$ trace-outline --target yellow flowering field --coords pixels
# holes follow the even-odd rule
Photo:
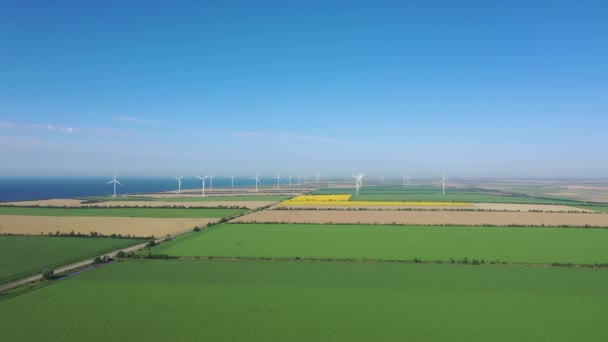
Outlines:
[[[471,206],[471,203],[459,202],[424,202],[410,201],[406,202],[402,201],[350,201],[351,195],[303,195],[292,199],[281,202],[280,205],[287,206],[303,205],[308,206],[321,206],[325,205],[332,206],[447,206],[451,207],[462,206]]]

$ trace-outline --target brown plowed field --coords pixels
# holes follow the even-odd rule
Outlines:
[[[191,229],[196,226],[203,226],[210,222],[217,222],[218,218],[139,218],[117,217],[68,217],[46,216],[34,216],[2,215],[2,219],[0,223],[0,234],[44,234],[57,232],[68,233],[72,232],[87,234],[94,231],[104,235],[118,234],[147,237],[148,236],[163,237],[167,235],[171,235]]]
[[[351,223],[376,224],[449,225],[532,225],[561,226],[559,225],[580,226],[588,225],[595,226],[608,227],[608,214],[576,213],[545,213],[527,212],[441,211],[378,211],[368,210],[364,211],[320,210],[266,210],[248,214],[233,220],[237,222],[320,223]]]

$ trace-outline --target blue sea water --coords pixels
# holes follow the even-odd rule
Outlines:
[[[72,177],[58,178],[54,177],[42,178],[18,177],[1,177],[0,182],[0,202],[11,201],[34,200],[57,198],[78,198],[92,196],[106,196],[113,194],[113,185],[106,185],[112,177]],[[173,190],[177,190],[177,180],[167,177],[122,177],[118,179],[122,186],[117,185],[117,194],[132,194],[157,192]],[[182,182],[182,189],[199,189],[202,181],[193,177],[183,177]],[[213,179],[213,188],[231,187],[231,178],[218,176]],[[235,187],[254,187],[254,181],[248,178],[241,177],[234,180]],[[277,184],[271,179],[261,179],[262,184],[267,185]],[[209,189],[209,179],[205,186]]]

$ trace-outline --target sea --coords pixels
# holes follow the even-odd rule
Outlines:
[[[96,196],[110,196],[113,192],[113,185],[107,184],[112,178],[102,177],[0,177],[0,202],[49,199],[56,198],[78,198]],[[117,195],[149,193],[177,190],[178,184],[177,180],[169,177],[122,177],[117,180],[123,185],[117,185]],[[182,182],[182,190],[191,189],[201,189],[201,180],[194,177],[183,177]],[[231,187],[231,177],[218,177],[213,178],[213,188]],[[255,185],[254,180],[243,177],[235,177],[234,182],[234,187],[251,187]],[[260,178],[261,183],[266,186],[276,184],[276,180],[269,178]],[[206,185],[207,190],[210,185],[208,179]]]

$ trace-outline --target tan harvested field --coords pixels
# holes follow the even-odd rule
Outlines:
[[[208,201],[186,202],[174,202],[152,201],[110,201],[106,202],[101,202],[89,204],[83,204],[80,206],[101,207],[178,207],[182,208],[197,207],[210,207],[210,208],[222,206],[229,207],[244,207],[250,209],[255,209],[276,203],[276,201]]]
[[[145,237],[150,236],[161,237],[178,233],[191,229],[196,226],[203,226],[210,222],[216,222],[220,219],[214,218],[140,218],[118,217],[68,217],[46,216],[34,216],[2,215],[0,222],[0,234],[8,233],[11,234],[44,234],[57,232],[68,233],[72,232],[87,234],[94,231],[104,235],[119,234]]]
[[[195,207],[218,207],[222,206],[229,207],[244,207],[250,209],[255,209],[273,204],[277,201],[262,201],[263,197],[261,196],[261,201],[207,201],[185,202],[142,201],[114,201],[100,202],[88,204],[82,204],[82,200],[68,199],[55,199],[31,201],[9,202],[2,203],[2,205],[21,206],[61,207],[178,207],[182,208]]]
[[[534,211],[553,212],[567,212],[571,211],[592,213],[596,211],[578,208],[569,206],[561,205],[528,204],[520,204],[498,203],[474,203],[473,206],[477,209],[500,211],[520,211],[522,212],[534,210]]]
[[[368,210],[362,211],[348,210],[266,210],[248,214],[233,220],[237,222],[317,223],[351,223],[374,224],[451,225],[534,225],[557,226],[563,225],[576,226],[589,225],[593,226],[608,227],[608,214],[588,213],[547,213],[525,212],[447,211],[380,211]]]
[[[50,199],[46,200],[23,201],[15,202],[4,202],[0,203],[2,205],[26,206],[38,206],[59,207],[64,207],[62,206],[71,207],[77,207],[81,205],[82,200],[72,199]]]
[[[463,206],[452,206],[448,207],[442,206],[373,206],[365,205],[357,206],[325,205],[321,206],[313,205],[308,206],[304,204],[295,206],[279,204],[272,208],[289,208],[293,210],[312,209],[344,209],[353,210],[360,209],[383,210],[445,210],[449,211],[460,210],[465,210],[469,211],[473,210],[488,211],[504,211],[527,212],[532,210],[536,211],[551,212],[583,212],[592,213],[596,211],[560,205],[524,204],[494,203],[471,203],[471,205]]]

